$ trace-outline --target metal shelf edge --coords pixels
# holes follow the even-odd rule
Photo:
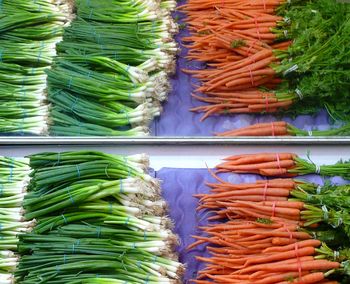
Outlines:
[[[123,138],[107,137],[105,138],[97,137],[82,138],[72,137],[6,137],[0,137],[0,146],[14,146],[37,145],[243,145],[241,144],[248,145],[350,145],[350,137],[270,137],[245,137],[233,138],[211,137],[161,137]]]

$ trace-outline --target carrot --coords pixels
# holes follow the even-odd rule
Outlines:
[[[282,281],[286,279],[289,279],[294,278],[299,276],[299,273],[297,272],[288,272],[286,273],[282,273],[274,274],[270,276],[264,277],[263,279],[259,280],[255,280],[254,284],[271,284],[279,282],[277,281]],[[310,272],[302,272],[301,275],[303,276]]]
[[[280,252],[287,251],[294,248],[295,246],[295,244],[290,244],[292,245],[289,245],[281,247],[282,246],[275,247],[271,247],[264,250],[263,253],[276,252]],[[298,247],[301,248],[308,246],[317,247],[321,245],[321,242],[317,240],[310,239],[310,240],[299,241],[298,243]]]
[[[251,234],[259,234],[264,235],[267,237],[288,237],[292,236],[293,238],[306,239],[310,239],[311,237],[308,233],[302,232],[283,232],[273,231],[267,232],[257,229],[253,229],[255,230],[243,231],[241,233],[242,235]]]
[[[280,260],[296,258],[301,256],[305,256],[314,255],[315,253],[315,248],[313,247],[305,247],[297,250],[293,249],[289,251],[278,253],[273,254],[269,256],[262,256],[254,259],[250,259],[246,261],[244,266],[246,267],[252,265],[252,264],[269,263],[276,261],[280,261]]]
[[[267,196],[271,196],[288,197],[290,193],[290,189],[276,188],[267,188],[266,190],[263,188],[251,188],[249,189],[244,189],[230,192],[224,197],[232,196],[236,196],[255,195],[259,195],[263,196],[264,194]]]
[[[280,284],[289,284],[293,283],[298,284],[307,284],[316,283],[323,280],[325,277],[324,278],[324,273],[320,272],[316,272],[306,275],[305,275],[300,278],[298,278],[291,282],[292,281],[282,281],[277,283]]]
[[[261,211],[272,213],[272,212],[277,213],[294,216],[299,216],[300,214],[300,210],[297,208],[293,208],[287,207],[289,208],[278,207],[280,206],[276,203],[278,202],[270,202],[272,203],[268,206],[257,204],[256,202],[252,202],[236,201],[234,204],[240,205],[246,207],[250,207],[258,210]]]
[[[280,264],[291,264],[303,262],[313,261],[314,259],[314,257],[312,256],[302,256],[304,257],[300,257],[298,262],[298,259],[292,259],[284,260],[277,262]],[[256,279],[261,278],[261,275],[265,275],[268,273],[273,273],[270,271],[261,270],[250,274],[250,279]],[[292,271],[295,272],[299,270],[300,269]],[[305,271],[307,271],[306,269]],[[279,273],[281,273],[280,271]]]
[[[245,274],[260,270],[271,271],[298,271],[300,265],[301,271],[310,270],[324,270],[335,269],[340,267],[340,264],[337,262],[333,262],[325,260],[311,260],[313,261],[308,261],[297,263],[279,264],[278,262],[274,263],[255,265],[248,268],[245,268],[233,273],[234,274]]]

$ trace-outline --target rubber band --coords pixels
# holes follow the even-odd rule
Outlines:
[[[66,225],[67,223],[68,225],[68,222],[65,216],[63,215],[65,214],[61,214],[61,216],[63,219]]]
[[[321,167],[320,166],[315,164],[315,173],[319,175],[321,172]]]
[[[11,158],[10,157],[11,162],[10,166],[10,170],[8,180],[8,182],[12,182],[13,180],[13,176],[14,164],[14,160]]]
[[[82,177],[81,176],[80,169],[79,170],[79,166],[77,163],[76,167],[77,173],[78,174],[78,178]]]
[[[128,166],[128,161],[126,156],[123,157],[125,165],[127,166],[128,172],[128,177],[131,177],[131,169],[129,165]]]
[[[68,83],[67,86],[70,90],[72,85],[73,79],[73,78],[71,75]]]
[[[258,43],[258,39],[254,39],[251,44],[247,52],[249,57],[250,55],[251,49],[253,48],[253,44],[254,46],[257,41]],[[255,63],[256,62],[254,58],[253,63]]]
[[[267,199],[267,195],[266,197],[267,193],[268,185],[268,181],[266,181],[265,184],[263,194],[263,201],[266,201]]]
[[[323,189],[324,188],[320,185],[316,188],[316,192],[318,195],[321,194],[321,193]]]
[[[130,220],[130,216],[128,216],[125,222],[126,227],[128,225]]]
[[[45,44],[42,40],[41,44],[37,60],[37,63],[39,63],[41,59],[42,55],[42,52],[45,46]]]
[[[109,202],[109,213],[112,214],[113,212],[113,203],[111,202]]]
[[[105,168],[105,174],[107,178],[111,178],[110,177],[108,173],[108,168],[110,165],[111,164],[107,164]]]
[[[73,204],[71,205],[75,205],[75,202],[73,196],[71,194],[69,187],[67,189],[71,203]]]
[[[101,236],[101,226],[97,226],[96,230],[97,236],[97,238],[100,238]]]
[[[58,265],[56,265],[56,272],[59,273],[60,271],[60,266]]]
[[[334,251],[333,254],[334,261],[338,260],[340,256],[340,252],[338,251]]]
[[[91,20],[93,13],[93,9],[92,8],[90,9],[89,20]]]
[[[135,242],[132,243],[132,248],[135,249],[137,248],[135,247],[137,247]]]
[[[308,136],[313,136],[313,133],[310,129],[308,132]]]
[[[252,86],[254,86],[254,82],[255,84],[254,79],[250,65],[249,66],[249,72]]]
[[[283,21],[288,24],[292,23],[291,22],[291,19],[288,17],[284,17]]]
[[[80,244],[80,239],[78,239],[74,244],[73,242],[72,248],[72,252],[74,255],[76,251],[75,250],[77,245],[77,248]]]
[[[0,223],[0,231],[2,231],[3,227],[2,223],[1,225]]]
[[[25,76],[22,81],[21,90],[20,88],[21,97],[26,97],[26,93],[25,82]]]
[[[302,270],[301,263],[299,255],[299,247],[297,242],[295,242],[295,252],[297,260],[298,269],[299,277],[299,281],[302,277]]]
[[[65,253],[63,256],[63,263],[66,264],[67,262],[67,256]]]
[[[155,264],[158,257],[157,255],[154,255],[152,259],[152,263]]]
[[[275,126],[273,122],[271,122],[271,126],[272,136],[275,137]],[[279,162],[279,157],[278,160]],[[278,157],[278,154],[277,155]]]
[[[276,156],[278,167],[281,173],[283,173],[282,167],[281,166],[279,154],[277,152]]]
[[[263,97],[265,98],[265,108],[266,112],[269,112],[269,100],[268,96]]]
[[[287,224],[283,224],[283,226],[286,230],[289,235],[290,240],[294,239],[293,238],[293,234],[292,233],[286,225]]]
[[[286,71],[283,72],[283,75],[286,75],[292,72],[297,70],[298,69],[298,65],[296,64],[294,65],[286,70]]]
[[[3,50],[0,50],[0,62],[3,62]]]
[[[131,125],[130,118],[128,112],[124,109],[122,109],[123,114],[124,112],[125,118],[127,121],[129,125]]]
[[[0,197],[2,197],[4,193],[4,186],[1,182],[0,184]]]
[[[145,281],[145,284],[148,284],[150,279],[150,273],[148,273]]]
[[[123,179],[120,179],[120,189],[119,190],[122,195],[124,192]]]
[[[144,231],[143,236],[144,241],[148,240],[147,239],[147,233],[148,232]]]
[[[323,219],[324,219],[323,221],[327,222],[329,219],[329,213],[328,209],[326,205],[323,205],[321,208],[323,212]]]
[[[141,268],[141,266],[142,264],[140,260],[139,259],[136,263],[137,268]]]
[[[57,154],[57,162],[55,164],[57,167],[60,163],[61,154],[59,151]]]
[[[303,100],[303,95],[300,89],[296,88],[295,91],[298,96],[299,96],[300,100]]]
[[[286,38],[288,38],[288,30],[283,30],[283,33]]]
[[[256,28],[257,34],[260,41],[261,41],[261,37],[258,24],[257,18],[254,16],[254,21]]]
[[[276,211],[275,213],[276,207],[276,202],[275,200],[272,204],[272,217],[275,217]]]

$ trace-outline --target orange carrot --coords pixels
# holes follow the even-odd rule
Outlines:
[[[325,278],[324,275],[324,273],[320,272],[316,272],[314,273],[308,274],[299,278],[298,278],[291,282],[292,281],[283,281],[277,283],[279,284],[306,284],[317,283]]]
[[[290,245],[274,247],[271,247],[264,250],[263,253],[276,252],[280,252],[287,251],[294,248],[296,244],[292,244]],[[321,242],[317,240],[310,239],[310,240],[299,241],[298,243],[298,247],[301,248],[309,246],[316,247],[320,246],[321,244]]]

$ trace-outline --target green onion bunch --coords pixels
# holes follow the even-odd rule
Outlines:
[[[63,31],[63,27],[67,21],[65,14],[69,9],[69,5],[65,4],[60,1],[40,0],[36,1],[20,0],[3,0],[0,4],[0,87],[2,91],[0,95],[0,133],[33,134],[39,135],[47,133],[48,106],[46,102],[46,80],[47,76],[44,70],[52,64],[53,58],[56,54],[56,43],[62,39]]]
[[[161,195],[160,182],[147,174],[148,164],[148,157],[144,154],[129,156],[114,155],[93,151],[74,151],[59,153],[40,153],[29,156],[31,170],[28,191],[23,200],[24,218],[31,226],[31,232],[20,232],[18,250],[21,256],[15,274],[16,281],[23,283],[143,283],[179,283],[185,266],[178,262],[174,250],[178,242],[177,237],[171,230],[173,225],[167,215],[167,205]]]
[[[0,241],[0,283],[13,283],[13,278],[12,274],[17,266],[18,262],[18,256],[16,255],[18,240],[18,233],[30,232],[34,225],[35,221],[25,221],[23,217],[23,212],[22,205],[27,186],[29,179],[30,168],[28,159],[0,157]]]
[[[109,0],[76,0],[75,4],[76,8],[76,17],[64,32],[63,39],[57,46],[58,55],[54,62],[54,67],[46,71],[48,78],[48,98],[52,105],[49,120],[51,134],[57,136],[142,136],[148,134],[148,127],[153,118],[161,114],[161,102],[165,100],[171,87],[168,77],[175,69],[175,56],[178,49],[173,37],[178,30],[177,26],[169,13],[175,9],[176,1],[170,0],[165,1],[147,0],[125,0],[121,1]]]

